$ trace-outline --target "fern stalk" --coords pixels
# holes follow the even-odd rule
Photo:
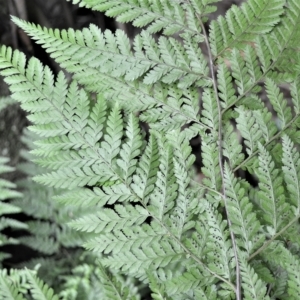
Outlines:
[[[218,137],[218,148],[219,164],[222,180],[222,198],[225,204],[226,215],[228,216],[227,205],[226,192],[224,182],[223,159],[223,150],[222,146],[223,142],[222,114],[222,110],[221,108],[218,90],[217,80],[215,76],[214,65],[210,46],[207,33],[203,23],[201,19],[197,16],[203,32],[205,44],[207,49],[208,55],[208,61],[210,70],[210,74],[212,79],[214,92],[217,102],[219,120]],[[241,294],[240,273],[240,269],[239,264],[236,264],[236,282],[235,291],[237,300],[241,300]],[[238,261],[238,257],[236,241],[235,236],[231,228],[231,222],[228,217],[228,222],[232,244],[233,246],[234,254],[236,261]]]

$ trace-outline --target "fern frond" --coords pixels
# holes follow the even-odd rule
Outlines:
[[[218,153],[218,146],[216,142],[214,137],[207,135],[208,136],[203,136],[202,141],[202,154],[203,162],[204,166],[201,169],[202,173],[206,176],[203,180],[203,183],[207,186],[215,190],[219,190],[221,183],[222,180],[220,172]]]
[[[94,187],[93,190],[86,188],[74,189],[72,190],[59,195],[56,195],[52,198],[59,203],[66,206],[71,205],[75,207],[83,208],[90,207],[100,207],[104,206],[104,204],[108,202],[108,198],[104,198],[108,196],[99,188]],[[82,199],[86,199],[83,203]]]
[[[35,275],[32,271],[26,270],[26,276],[28,280],[30,287],[30,291],[32,296],[34,300],[57,300],[59,299],[57,295],[55,295],[53,289],[48,287],[48,285],[46,284]]]
[[[168,140],[171,144],[174,151],[173,163],[174,165],[174,177],[176,178],[177,188],[177,195],[174,207],[168,214],[173,228],[169,230],[179,238],[188,230],[194,227],[195,222],[193,220],[193,213],[197,204],[197,199],[194,190],[190,188],[190,173],[189,171],[195,159],[188,141],[184,132],[175,131],[171,131],[167,136]],[[174,198],[175,200],[175,193]]]
[[[229,239],[229,233],[227,227],[227,222],[221,218],[221,215],[217,213],[214,208],[211,204],[203,203],[205,206],[205,213],[206,219],[203,221],[208,224],[210,234],[207,239],[205,251],[208,265],[211,270],[217,274],[223,276],[231,281],[231,279],[234,273],[233,253]]]
[[[281,128],[285,127],[291,120],[292,118],[291,109],[287,106],[287,102],[284,98],[283,100],[283,95],[284,94],[280,93],[279,89],[271,79],[266,79],[266,88],[267,94],[273,107],[276,112],[281,124],[280,125]]]
[[[153,213],[158,219],[163,221],[164,219],[168,218],[168,212],[174,207],[177,196],[177,191],[178,185],[175,176],[174,177],[173,147],[167,146],[163,152],[161,151],[159,170],[157,173],[157,179],[155,184],[155,188],[151,197],[150,200],[151,205],[150,208]]]
[[[300,13],[300,9],[299,2],[295,0],[291,0],[286,7],[286,11],[280,23],[276,27],[269,38],[269,40],[273,39],[273,42],[270,41],[270,46],[274,46],[277,47],[273,50],[276,54],[280,53],[280,56],[276,64],[276,69],[279,71],[283,71],[289,75],[289,77],[295,78],[295,64],[298,64],[298,60],[294,53],[298,46],[297,40],[298,40],[300,36],[300,32],[297,26],[294,26],[299,23]]]
[[[130,227],[133,225],[141,225],[149,215],[147,211],[143,207],[136,205],[137,206],[125,205],[115,205],[113,209],[105,208],[95,214],[95,213],[86,215],[79,219],[70,222],[70,226],[77,230],[96,233],[109,232],[113,230],[119,230]]]
[[[59,248],[59,244],[53,237],[43,236],[36,236],[38,237],[32,236],[24,236],[19,238],[20,242],[25,245],[41,253],[43,253],[47,255],[52,255],[58,252]]]
[[[146,247],[136,248],[131,251],[127,251],[124,249],[122,251],[103,259],[102,261],[104,265],[113,269],[119,269],[128,274],[133,275],[138,277],[145,276],[145,272],[150,269],[156,269],[159,267],[165,267],[172,264],[176,263],[181,260],[184,256],[183,250],[180,246],[180,244],[173,240],[162,239],[159,243],[154,240],[150,243]]]
[[[174,277],[171,281],[165,283],[166,289],[167,294],[170,296],[188,292],[191,291],[200,290],[205,287],[208,286],[212,285],[211,289],[211,293],[213,297],[213,291],[217,292],[216,291],[216,287],[213,285],[213,278],[206,273],[199,270],[198,268],[192,267],[193,268],[189,268],[188,272],[186,272],[178,277]]]
[[[191,7],[189,3],[182,5],[181,1],[159,1],[138,1],[130,0],[120,1],[120,0],[112,2],[108,0],[67,0],[85,7],[104,12],[108,17],[116,17],[116,20],[123,23],[132,22],[134,27],[144,27],[148,25],[147,31],[151,33],[155,33],[162,30],[164,35],[172,35],[178,32],[185,31],[193,35],[200,35],[200,28],[196,13],[203,17],[214,9],[209,4],[219,1],[218,0],[197,2],[192,0]]]
[[[201,112],[202,116],[201,121],[205,124],[215,132],[217,132],[218,128],[219,120],[218,110],[217,106],[217,102],[213,93],[211,89],[205,89],[202,96],[203,98],[203,109]]]
[[[282,168],[284,172],[284,178],[287,185],[287,189],[290,193],[291,197],[290,196],[290,201],[293,206],[292,208],[295,215],[299,217],[300,211],[300,173],[299,154],[294,147],[294,145],[288,137],[285,134],[282,138],[283,148],[283,155],[282,160],[283,166]]]
[[[262,135],[264,139],[265,143],[268,143],[277,132],[278,130],[274,122],[272,122],[272,113],[266,108],[261,109],[263,110],[259,110],[253,111],[253,115],[255,119],[255,120],[259,125],[261,132],[262,130]]]
[[[23,54],[3,46],[0,53],[0,68],[15,98],[29,114],[30,129],[42,138],[36,142],[36,162],[47,169],[35,177],[37,181],[53,188],[45,192],[32,185],[38,196],[55,197],[56,203],[47,209],[46,202],[27,209],[26,204],[32,204],[26,195],[20,207],[40,221],[28,222],[28,229],[35,237],[23,237],[22,241],[42,252],[54,253],[65,247],[82,245],[100,256],[101,268],[83,264],[73,272],[79,275],[66,278],[68,288],[60,296],[64,299],[89,299],[89,290],[97,291],[98,298],[138,298],[137,293],[131,293],[123,278],[113,273],[120,272],[150,284],[154,298],[178,300],[197,299],[234,299],[234,292],[238,298],[253,299],[298,298],[299,240],[298,242],[300,208],[299,155],[294,145],[300,141],[299,126],[300,109],[298,87],[300,55],[291,55],[299,43],[300,6],[297,0],[250,0],[238,7],[233,5],[225,16],[211,22],[210,34],[206,33],[205,24],[218,0],[72,0],[77,4],[97,10],[144,29],[131,40],[120,30],[102,32],[94,25],[81,31],[47,29],[13,18],[15,22],[45,48],[60,65],[74,75],[70,84],[62,71],[56,76],[36,59],[26,60]],[[190,143],[192,138],[200,139],[201,173],[196,175],[193,166],[195,158]],[[293,112],[279,89],[282,83],[292,83]],[[42,283],[36,282],[32,294],[33,298],[48,292]],[[256,187],[238,176],[250,177],[259,180]],[[63,195],[58,195],[54,188],[66,188],[73,190]],[[145,122],[150,129],[143,133],[140,122]],[[104,290],[91,288],[95,282],[100,287],[101,281]],[[273,110],[277,115],[280,125],[273,121]],[[160,31],[164,35],[156,38],[152,34]],[[61,225],[68,223],[72,229]],[[81,238],[82,231],[87,240]]]
[[[235,109],[239,114],[239,115],[236,119],[237,123],[237,127],[239,130],[242,136],[245,140],[245,145],[247,146],[246,151],[248,155],[250,155],[256,152],[258,148],[258,143],[261,139],[262,135],[262,133],[261,129],[255,121],[252,111],[246,109],[246,108],[242,106]]]
[[[198,114],[199,108],[199,97],[197,89],[191,88],[184,91],[174,86],[166,89],[166,86],[162,85],[157,85],[154,92],[154,96],[156,104],[146,107],[141,105],[141,99],[135,103],[135,110],[138,106],[142,110],[147,110],[141,113],[139,117],[142,121],[149,123],[153,129],[165,132],[181,128],[186,124],[193,122],[200,127],[204,128],[208,128],[204,121],[200,123]],[[145,101],[146,102],[150,100],[148,95],[144,94]]]
[[[107,297],[104,299],[129,300],[136,300],[140,299],[139,295],[137,293],[137,289],[132,286],[128,285],[123,279],[123,278],[112,273],[104,269],[103,266],[99,265],[96,271],[97,276],[100,280],[101,285],[101,289],[104,297]]]
[[[117,162],[118,166],[122,169],[124,176],[123,181],[127,182],[133,173],[135,169],[137,162],[136,156],[137,157],[140,155],[142,146],[143,144],[139,127],[137,119],[130,115],[127,123],[126,134],[127,139],[125,144],[124,142],[122,148],[120,152],[121,159],[118,159]]]
[[[16,272],[15,270],[11,270],[9,274],[6,269],[4,269],[0,271],[0,299],[9,300],[23,300],[27,299],[23,296],[23,288],[22,283],[23,279],[21,273],[22,272]]]
[[[294,106],[293,107],[296,114],[299,115],[300,113],[300,83],[298,79],[295,79],[291,84],[291,88],[290,86],[291,91],[292,101]]]
[[[158,169],[159,163],[159,154],[158,149],[157,140],[152,134],[149,141],[149,142],[142,156],[137,168],[136,173],[133,177],[133,182],[131,185],[131,187],[136,194],[142,199],[146,199],[144,201],[145,205],[149,201],[149,197],[154,188],[154,184],[156,180],[157,176]]]
[[[85,247],[92,250],[97,253],[111,253],[117,254],[125,249],[129,249],[127,251],[128,253],[130,249],[136,250],[140,250],[140,247],[146,248],[150,246],[151,243],[156,244],[160,241],[166,236],[167,232],[163,229],[156,223],[152,222],[150,225],[146,224],[128,227],[121,229],[116,229],[111,232],[107,231],[85,243]],[[131,252],[129,255],[134,256]]]
[[[238,165],[244,160],[244,156],[242,152],[242,147],[240,143],[239,142],[238,137],[232,125],[228,123],[227,122],[224,126],[224,134],[223,155],[227,157],[229,160],[228,162],[231,169],[235,169],[233,168]]]
[[[261,226],[253,209],[253,205],[250,203],[249,199],[246,195],[245,187],[242,187],[230,170],[227,164],[225,164],[224,171],[225,193],[227,201],[226,207],[227,206],[228,217],[231,221],[232,225],[231,227],[233,232],[242,239],[238,239],[238,246],[245,251],[246,251],[248,256],[257,248],[259,247],[262,241],[259,232],[260,226]]]
[[[197,299],[206,300],[217,300],[218,298],[217,291],[215,285],[211,286],[208,286],[205,290],[205,291],[197,289],[194,293],[194,297]]]
[[[280,22],[281,16],[284,12],[285,0],[279,0],[269,1],[267,0],[249,0],[238,7],[233,4],[224,17],[220,16],[216,21],[212,21],[210,27],[210,42],[213,53],[216,57],[226,55],[225,51],[238,47],[242,47],[245,43],[254,41],[257,35],[265,34],[272,31],[273,27]]]
[[[199,82],[200,86],[206,81],[205,85],[209,83],[207,63],[205,59],[199,51],[196,43],[190,38],[184,49],[180,42],[173,38],[160,37],[158,45],[152,36],[145,32],[143,32],[134,39],[133,46],[134,52],[131,50],[129,38],[120,30],[116,31],[115,36],[107,29],[103,34],[98,27],[94,25],[90,25],[89,29],[85,28],[82,32],[70,29],[67,31],[61,31],[43,28],[26,22],[13,17],[14,22],[40,43],[62,67],[71,72],[78,66],[92,68],[104,74],[109,74],[113,77],[124,77],[128,82],[144,76],[143,82],[147,84],[152,84],[161,80],[163,83],[172,83],[182,79],[191,86],[195,82]],[[57,42],[57,48],[52,46],[53,41]],[[196,60],[196,54],[200,54]]]
[[[221,63],[218,68],[218,73],[217,73],[219,96],[222,102],[221,103],[223,108],[225,108],[229,107],[235,103],[237,99],[236,95],[236,91],[234,88],[230,71],[226,65]]]
[[[268,231],[271,235],[275,235],[286,223],[289,210],[289,206],[286,202],[283,184],[283,177],[279,170],[275,168],[275,164],[267,150],[265,150],[263,146],[259,144],[259,149],[260,153],[259,158],[259,168],[257,174],[259,181],[260,192],[259,190],[260,204],[264,212],[264,218],[268,224],[269,224],[273,227],[267,227]]]
[[[239,261],[240,261],[241,271],[242,284],[243,292],[243,299],[248,300],[257,299],[255,300],[265,299],[263,300],[268,300],[271,298],[265,294],[267,294],[267,290],[266,285],[258,276],[255,272],[253,268],[247,263],[245,257],[243,257],[243,253],[240,252]]]
[[[281,242],[274,242],[263,252],[263,256],[265,260],[270,262],[282,268],[287,271],[287,281],[288,285],[285,291],[291,299],[296,299],[300,297],[300,290],[299,292],[300,280],[299,276],[300,268],[300,261],[286,248],[285,248]]]

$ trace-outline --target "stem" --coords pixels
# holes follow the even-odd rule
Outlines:
[[[198,15],[198,19],[201,25],[204,37],[204,41],[206,45],[208,53],[209,61],[209,65],[211,76],[213,83],[213,87],[215,95],[217,102],[219,118],[218,137],[218,145],[219,161],[220,171],[222,179],[222,197],[224,201],[225,207],[231,239],[235,258],[236,262],[236,289],[235,291],[237,300],[242,300],[241,290],[240,267],[238,261],[237,246],[235,236],[232,230],[232,224],[228,216],[226,193],[224,181],[223,159],[222,138],[222,110],[220,102],[220,99],[218,95],[217,81],[214,70],[214,65],[211,51],[208,39],[208,36],[201,18],[200,19]]]

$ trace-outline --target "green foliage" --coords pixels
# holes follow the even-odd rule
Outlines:
[[[10,214],[16,214],[22,211],[18,206],[14,205],[8,201],[9,199],[22,197],[22,194],[16,190],[16,185],[13,183],[2,178],[0,179],[0,247],[10,244],[17,244],[20,242],[18,240],[7,235],[1,232],[2,231],[8,228],[17,229],[26,229],[27,225],[15,219],[9,217]],[[8,166],[9,158],[5,157],[0,157],[0,172],[1,176],[6,173],[11,172],[15,169],[12,167]],[[9,105],[15,102],[11,97],[0,98],[0,110],[4,109]],[[10,254],[0,251],[0,267],[3,260],[10,257]]]
[[[249,0],[240,6],[232,6],[225,15],[209,22],[210,14],[215,11],[214,0],[119,0],[72,0],[76,4],[103,12],[121,22],[130,22],[143,30],[131,40],[121,31],[102,31],[94,25],[79,31],[42,28],[13,17],[13,21],[43,47],[73,77],[70,83],[63,71],[55,75],[35,58],[27,59],[23,53],[4,46],[0,50],[0,68],[15,100],[19,101],[32,124],[29,129],[39,136],[34,148],[35,162],[45,170],[32,172],[35,181],[47,188],[32,183],[22,185],[35,187],[23,201],[14,201],[22,210],[36,219],[27,225],[37,242],[28,239],[24,242],[47,254],[56,253],[60,247],[81,246],[94,252],[100,263],[81,264],[68,276],[60,296],[66,299],[140,299],[143,289],[135,289],[140,282],[150,288],[153,299],[299,299],[299,267],[300,167],[299,149],[300,86],[299,75],[300,5],[298,0]],[[25,275],[32,298],[52,297],[52,290],[28,271]],[[189,142],[198,135],[201,141],[202,176],[196,177],[193,166],[195,159]],[[30,211],[34,204],[26,205],[40,194],[47,194],[37,211]],[[145,133],[140,122],[146,122],[150,129]],[[51,205],[56,213],[48,214],[46,207]],[[290,93],[283,93],[282,86],[290,89]],[[258,184],[245,180],[250,176]]]
[[[45,255],[51,255],[63,251],[67,248],[72,248],[81,246],[85,239],[82,235],[76,231],[71,229],[67,224],[74,216],[79,217],[90,211],[84,210],[74,206],[65,206],[57,202],[52,202],[52,197],[57,196],[63,191],[43,186],[33,181],[31,176],[45,173],[45,169],[34,164],[30,161],[35,159],[34,155],[29,153],[28,150],[23,150],[21,154],[26,161],[25,163],[21,163],[18,167],[27,177],[17,182],[17,186],[24,193],[22,198],[13,200],[11,203],[20,208],[22,212],[28,216],[31,220],[26,222],[27,228],[29,235],[24,235],[18,239],[24,244],[40,252]],[[23,143],[34,152],[34,146],[33,142],[36,138],[30,132],[26,132],[23,137]]]
[[[59,300],[58,296],[54,294],[53,289],[36,277],[35,271],[23,270],[12,270],[7,274],[6,270],[2,270],[0,274],[0,299],[15,300],[23,300],[27,299],[40,300]]]

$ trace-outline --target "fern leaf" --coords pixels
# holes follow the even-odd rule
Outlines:
[[[233,274],[233,269],[234,267],[232,263],[233,253],[229,239],[229,233],[227,229],[227,225],[225,220],[223,220],[219,214],[215,214],[215,210],[211,204],[205,203],[203,200],[203,204],[205,208],[205,219],[202,221],[208,224],[210,236],[209,234],[208,238],[205,251],[208,265],[211,271],[226,278],[230,280]]]
[[[136,289],[135,289],[131,286],[126,285],[126,283],[120,276],[116,276],[116,274],[112,274],[112,273],[104,269],[100,264],[97,270],[97,275],[100,279],[101,285],[105,299],[128,300],[136,300],[140,299],[140,298],[137,293]]]
[[[161,85],[162,86],[156,86],[154,93],[157,105],[148,107],[147,111],[140,114],[139,118],[143,121],[149,123],[153,129],[164,132],[181,128],[186,124],[193,122],[202,127],[208,128],[207,124],[200,123],[198,114],[199,108],[199,98],[197,90],[193,88],[183,91],[177,87],[168,88],[168,94],[166,94],[165,86]],[[148,96],[144,95],[146,101],[148,102]],[[136,107],[140,107],[140,104],[136,102]],[[147,107],[141,107],[143,111]]]
[[[157,279],[153,273],[152,275],[149,271],[148,275],[149,281],[149,286],[151,290],[151,295],[154,300],[164,300],[166,299],[165,294],[164,287],[163,289],[162,283],[161,285]]]
[[[151,135],[149,142],[145,150],[139,163],[137,168],[136,173],[133,177],[133,182],[131,185],[131,187],[135,193],[139,196],[140,199],[144,199],[143,202],[147,203],[150,195],[154,188],[154,185],[156,181],[159,163],[159,155],[157,142],[155,136]]]
[[[217,132],[218,131],[219,117],[218,113],[217,102],[214,95],[210,89],[206,89],[203,93],[203,105],[202,116],[201,121],[215,132]]]
[[[217,291],[215,285],[211,285],[213,286],[208,286],[205,290],[205,291],[197,289],[198,290],[195,290],[194,294],[196,298],[196,299],[203,300],[217,300],[218,294],[217,296]]]
[[[298,259],[287,249],[279,241],[275,241],[263,252],[263,256],[265,260],[271,262],[287,271],[288,276],[287,280],[288,284],[287,291],[288,295],[291,299],[295,299],[299,298],[300,294],[299,288],[300,284],[299,271],[300,273],[300,263]]]
[[[169,228],[171,232],[180,239],[184,232],[185,232],[194,226],[193,216],[192,212],[195,205],[197,207],[195,193],[190,187],[190,178],[189,171],[194,161],[194,155],[191,154],[192,150],[186,137],[184,134],[176,131],[168,133],[168,139],[171,143],[173,147],[174,151],[173,163],[174,165],[174,174],[176,179],[178,190],[176,199],[174,207],[172,211],[170,211],[170,219],[173,228]]]
[[[253,115],[255,119],[255,120],[259,125],[261,132],[262,130],[262,135],[266,143],[268,143],[278,130],[276,127],[276,126],[272,120],[272,113],[267,110],[269,109],[266,108],[261,109],[263,110],[259,110],[253,111]]]
[[[217,20],[212,22],[210,28],[210,41],[214,56],[219,56],[224,55],[226,50],[238,47],[242,47],[244,43],[251,42],[258,36],[272,31],[273,27],[280,22],[284,10],[285,0],[279,0],[269,1],[267,0],[249,0],[238,7],[233,4],[226,14],[225,17],[221,16]]]
[[[42,32],[42,27],[25,22],[13,17],[14,22],[45,47],[54,59],[60,63],[62,67],[72,72],[72,68],[78,64],[88,67],[94,68],[102,73],[106,73],[113,77],[120,77],[124,76],[125,80],[132,81],[145,75],[143,82],[147,84],[152,84],[160,80],[165,83],[173,83],[186,76],[190,82],[189,86],[196,82],[200,81],[200,87],[203,83],[202,78],[208,81],[208,70],[206,61],[202,55],[196,60],[201,64],[195,63],[195,54],[199,52],[194,41],[189,42],[187,54],[181,43],[173,38],[160,37],[158,46],[155,41],[148,33],[144,32],[135,38],[133,45],[134,53],[130,50],[130,43],[124,32],[118,30],[114,36],[108,29],[103,34],[96,25],[91,25],[89,29],[85,28],[82,32],[70,29],[67,31],[55,31],[44,28]],[[57,48],[53,47],[51,44],[53,40],[57,40]]]
[[[172,240],[163,239],[158,243],[154,240],[146,247],[136,248],[131,251],[123,251],[116,254],[103,259],[102,261],[104,265],[113,269],[120,269],[128,274],[138,276],[143,276],[146,270],[154,270],[160,267],[164,267],[171,264],[175,263],[182,259],[184,255],[180,246],[176,241]]]
[[[297,115],[299,115],[300,113],[300,94],[299,96],[300,90],[300,84],[299,80],[296,80],[292,82],[291,87],[291,91],[292,101],[294,106],[294,110]]]
[[[218,82],[219,96],[222,101],[222,108],[226,108],[230,106],[236,102],[237,98],[235,94],[236,94],[236,92],[233,85],[232,80],[231,74],[225,64],[220,64],[218,70],[217,76]]]
[[[253,85],[254,81],[254,77],[253,80],[248,72],[249,70],[245,60],[243,58],[238,50],[234,49],[231,54],[230,61],[232,69],[232,75],[235,80],[235,82],[237,86],[237,90],[240,95],[242,95],[249,91]]]
[[[166,218],[166,214],[174,207],[177,196],[177,191],[178,185],[175,178],[174,174],[173,151],[172,147],[168,146],[163,148],[164,150],[163,152],[161,151],[159,170],[157,174],[157,180],[155,184],[155,188],[152,196],[150,199],[151,206],[149,208],[153,213],[159,220],[163,220]]]
[[[185,293],[189,291],[201,290],[204,286],[208,286],[212,284],[212,277],[208,274],[202,270],[201,271],[198,269],[194,267],[193,267],[188,270],[189,271],[177,277],[175,277],[170,281],[165,283],[166,287],[166,291],[169,296],[171,296],[175,294]],[[213,290],[217,291],[216,290],[216,287],[212,286],[211,290],[213,295]]]
[[[7,273],[7,270],[4,269],[0,271],[0,299],[9,300],[25,300],[21,292],[22,292],[22,287],[20,286],[20,282],[21,280],[19,274],[14,274],[13,270],[10,271],[10,274]]]
[[[85,216],[79,219],[70,222],[70,226],[77,230],[96,233],[109,232],[115,229],[120,230],[120,229],[130,227],[134,225],[141,225],[149,215],[146,210],[139,206],[133,206],[125,205],[127,206],[120,205],[116,205],[113,210],[106,208],[100,211],[96,214],[85,215]]]
[[[229,165],[231,169],[235,169],[233,168],[238,165],[244,160],[244,156],[242,153],[242,147],[239,142],[238,137],[232,125],[227,123],[224,127],[224,134],[223,153],[229,160]]]
[[[271,79],[266,79],[266,88],[267,94],[273,107],[277,114],[280,121],[281,122],[280,127],[283,128],[291,121],[292,117],[291,111],[289,107],[287,106],[287,102],[284,98],[283,100],[283,95],[284,94],[280,93],[279,89]]]
[[[59,195],[55,195],[53,198],[54,200],[63,205],[69,206],[72,205],[76,207],[82,208],[89,207],[102,207],[107,201],[107,199],[103,199],[99,194],[105,196],[106,194],[99,188],[95,188],[92,190],[88,188],[83,188],[79,189],[74,189],[70,191],[66,192],[63,193]],[[83,203],[82,199],[86,199]]]
[[[33,299],[38,300],[58,300],[58,296],[54,294],[54,293],[53,289],[49,288],[48,285],[36,277],[36,275],[31,272],[32,271],[27,270],[26,273],[30,287],[30,291],[33,298]]]
[[[127,123],[126,132],[127,139],[126,143],[123,143],[122,149],[120,153],[121,159],[118,159],[117,162],[118,166],[122,169],[123,177],[126,183],[134,172],[137,161],[136,157],[140,156],[142,146],[141,133],[138,124],[138,120],[131,113],[128,119],[129,119]]]
[[[111,163],[112,159],[116,157],[120,151],[121,139],[123,135],[123,127],[120,109],[117,104],[112,110],[110,115],[109,115],[107,120],[106,135],[104,136],[104,140],[101,144],[101,150],[99,150],[101,156],[109,163]]]
[[[24,236],[19,238],[20,242],[25,245],[33,249],[45,254],[50,255],[57,253],[57,252],[59,248],[59,244],[53,237],[43,236]]]
[[[271,235],[275,235],[282,227],[286,222],[286,218],[288,214],[289,207],[285,199],[283,184],[283,177],[279,171],[279,170],[275,168],[275,165],[269,153],[259,143],[259,149],[260,153],[259,158],[259,167],[257,175],[259,179],[259,185],[260,189],[259,194],[260,200],[261,198],[260,204],[264,211],[264,217],[268,224],[269,224],[273,227],[271,229],[269,226],[268,230]]]
[[[203,179],[203,183],[207,186],[213,189],[218,190],[220,190],[219,189],[221,185],[221,180],[222,180],[220,172],[218,152],[218,146],[214,139],[208,135],[209,136],[204,136],[202,140],[202,149],[203,153],[202,154],[203,162],[204,166],[201,169],[202,173],[207,177]]]
[[[267,291],[265,283],[261,280],[255,272],[253,268],[247,263],[245,258],[244,258],[242,253],[240,253],[239,262],[240,260],[241,272],[242,284],[241,284],[243,289],[244,295],[243,299],[248,300],[256,299],[257,300],[268,300],[271,298],[268,296],[266,296]]]
[[[199,34],[199,27],[196,16],[193,12],[188,5],[184,6],[181,5],[180,1],[169,1],[171,0],[163,1],[136,1],[132,0],[120,1],[120,0],[112,2],[107,0],[67,0],[71,1],[75,4],[79,3],[82,6],[95,10],[105,12],[106,15],[110,17],[116,17],[116,20],[123,23],[132,22],[135,27],[144,27],[148,24],[147,31],[151,33],[155,33],[163,30],[163,34],[168,35],[172,35],[183,30],[195,34]],[[198,6],[198,10],[201,9],[202,13],[205,14],[208,1],[201,6]],[[193,22],[189,19],[191,18],[195,21]]]
[[[246,251],[249,256],[259,245],[259,233],[260,223],[257,219],[255,212],[253,210],[253,206],[246,195],[246,191],[237,181],[237,180],[231,172],[227,164],[225,164],[224,171],[225,195],[227,199],[227,205],[228,217],[231,221],[232,225],[232,231],[243,240],[238,240],[238,246]]]
[[[247,146],[246,151],[248,155],[252,155],[258,148],[258,143],[260,140],[262,136],[262,132],[260,128],[256,122],[252,112],[248,110],[247,110],[242,106],[235,109],[239,114],[239,115],[236,120],[237,122],[237,127],[239,130],[242,136],[245,140],[245,145]]]
[[[85,243],[85,247],[99,253],[110,253],[117,254],[125,249],[129,252],[136,250],[140,250],[149,247],[151,243],[155,244],[166,236],[166,231],[160,227],[157,223],[153,222],[150,225],[146,224],[138,225],[136,226],[126,227],[122,230],[118,228],[111,232],[107,231]],[[132,256],[132,254],[127,254]]]
[[[293,211],[295,215],[300,215],[300,184],[299,177],[300,179],[299,160],[299,154],[294,147],[294,145],[289,138],[285,135],[282,139],[283,143],[283,155],[282,160],[283,164],[284,178],[287,185],[287,188],[291,195],[290,200],[293,207]]]

